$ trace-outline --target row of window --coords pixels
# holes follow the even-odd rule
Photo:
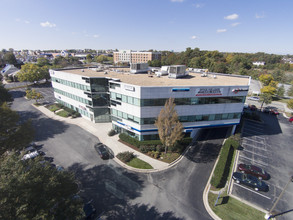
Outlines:
[[[74,107],[71,105],[61,100],[57,99],[56,98],[57,102],[58,102],[63,105],[74,110],[87,117],[91,117],[90,116],[89,112],[86,111],[76,107]]]
[[[92,105],[92,101],[86,100],[88,99],[82,98],[80,97],[67,92],[63,91],[59,89],[54,88],[54,92],[55,92],[62,95],[77,101],[85,104],[93,106]]]
[[[233,119],[240,119],[241,115],[241,113],[224,113],[222,114],[208,114],[198,115],[180,116],[178,117],[180,122],[189,122],[208,121],[222,120]],[[146,124],[154,124],[156,119],[157,118],[141,118],[113,109],[111,109],[111,113],[116,119],[118,116],[118,119],[121,118],[131,121],[135,123],[143,125]]]
[[[245,101],[245,96],[230,96],[228,97],[205,97],[200,98],[196,97],[192,98],[175,98],[173,102],[177,105],[193,105],[208,104],[239,103],[244,103]],[[110,96],[112,100],[114,100],[134,105],[139,106],[164,106],[167,100],[168,99],[141,99],[135,98],[130,96],[122,95],[118,93],[111,92]]]
[[[55,82],[68,86],[78,89],[85,91],[91,91],[91,87],[87,85],[84,85],[77,83],[66,80],[61,79],[53,77],[51,77],[52,81]]]

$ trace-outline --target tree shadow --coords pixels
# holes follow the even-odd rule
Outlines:
[[[219,153],[222,146],[223,140],[228,137],[231,131],[231,127],[218,127],[216,128],[202,129],[197,139],[197,141],[194,141],[193,144],[190,149],[185,155],[186,158],[196,163],[206,163],[214,161],[217,157]]]
[[[23,97],[27,94],[26,93],[25,91],[17,90],[10,90],[9,92],[12,96],[14,98],[18,98]]]
[[[140,220],[147,220],[151,219],[156,220],[180,220],[183,218],[179,218],[175,217],[173,212],[169,212],[159,213],[156,207],[153,206],[151,207],[147,205],[143,204],[134,204],[136,205],[122,206],[115,206],[115,211],[107,213],[107,219],[110,220],[122,220],[126,219],[133,220],[139,219]]]
[[[32,123],[35,130],[35,141],[43,141],[54,137],[55,135],[64,133],[69,126],[63,122],[51,119],[52,118],[36,118]]]
[[[198,142],[193,146],[191,148],[185,155],[185,156],[187,159],[196,163],[206,163],[214,161],[217,157],[221,148],[222,145],[218,143],[212,143],[216,141],[200,141],[202,142]]]
[[[79,194],[84,200],[86,202],[91,200],[97,211],[97,215],[103,213],[103,217],[107,217],[107,219],[172,219],[176,219],[171,212],[161,213],[154,207],[150,207],[146,205],[131,205],[129,201],[141,196],[141,192],[144,186],[143,175],[127,171],[123,168],[109,164],[98,165],[87,169],[85,165],[76,163],[68,168],[70,171],[74,172],[79,185],[80,190]]]

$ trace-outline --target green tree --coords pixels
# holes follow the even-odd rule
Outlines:
[[[169,98],[166,102],[164,108],[162,108],[158,117],[156,121],[155,120],[155,124],[158,129],[159,136],[162,143],[165,148],[165,153],[167,153],[168,148],[174,146],[175,143],[183,138],[183,127],[181,123],[179,121],[177,113],[175,109],[174,99],[173,98]]]
[[[283,97],[285,92],[285,90],[284,85],[281,85],[281,86],[277,88],[276,95],[280,97]]]
[[[262,108],[264,103],[267,105],[271,103],[272,101],[272,95],[269,93],[264,93],[260,94],[261,110]]]
[[[29,88],[27,91],[26,89],[26,97],[29,99],[34,99],[36,102],[37,105],[39,99],[43,99],[44,98],[41,93],[38,92],[34,89],[30,90]]]
[[[6,88],[5,88],[1,82],[0,83],[0,104],[1,106],[4,102],[8,102],[13,100],[10,94]]]
[[[293,85],[291,85],[287,93],[289,97],[290,96],[293,96]]]
[[[275,94],[277,90],[276,87],[271,86],[267,85],[269,86],[263,86],[265,87],[261,88],[261,92],[263,93],[267,93],[273,95]]]
[[[87,54],[86,57],[87,63],[91,63],[93,59],[92,55],[91,54]]]
[[[290,99],[287,103],[287,107],[291,109],[293,109],[293,99]]]
[[[104,63],[104,62],[108,61],[108,57],[104,55],[100,55],[100,56],[95,57],[96,62],[100,63]]]
[[[6,63],[16,65],[17,63],[17,61],[14,54],[11,52],[7,52],[9,53],[5,53],[3,58]]]
[[[50,64],[49,60],[43,57],[41,57],[37,59],[37,65],[41,67],[45,66],[49,66]]]
[[[8,107],[6,103],[3,103],[0,107],[0,122],[1,120],[0,127],[0,155],[7,151],[15,150],[19,150],[30,143],[33,139],[34,135],[34,130],[32,126],[31,121],[27,121],[23,123],[19,123],[19,115]]]
[[[52,167],[48,162],[40,163],[42,156],[33,160],[28,160],[24,161],[20,160],[22,155],[19,155],[15,153],[11,153],[6,155],[2,155],[0,162],[0,219],[12,220],[17,219],[22,219],[27,220],[31,219],[35,220],[42,219],[82,219],[82,203],[81,199],[74,199],[74,195],[78,192],[78,188],[73,173],[65,171],[58,171]]]
[[[38,81],[42,79],[49,79],[50,77],[48,68],[46,66],[40,67],[37,65],[31,63],[27,63],[27,64],[22,65],[21,69],[17,75],[18,79],[21,81],[27,81],[31,82]]]
[[[261,76],[260,74],[259,80],[264,84],[262,85],[267,86],[272,82],[270,81],[274,80],[273,76],[270,74],[263,74]]]

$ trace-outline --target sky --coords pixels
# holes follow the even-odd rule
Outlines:
[[[39,49],[43,50],[54,49],[99,49],[164,50],[183,51],[188,47],[204,50],[217,50],[221,52],[247,52],[251,53],[260,52],[279,54],[293,54],[293,0],[288,0],[0,0],[1,9],[0,18],[0,49]]]

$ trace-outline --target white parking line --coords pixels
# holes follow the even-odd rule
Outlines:
[[[264,144],[263,142],[260,142],[251,138],[243,137],[244,140],[249,140],[250,141],[259,143]]]
[[[250,127],[254,129],[263,130],[265,129],[262,127],[256,127],[253,125],[254,126],[250,125],[247,125],[243,128],[245,129],[247,127]],[[249,128],[247,128],[249,129],[251,128]]]
[[[268,151],[265,144],[264,146],[263,144],[263,147],[257,147],[257,146],[245,143],[242,143],[242,146],[245,146],[243,145],[250,147],[255,148],[259,150]]]
[[[268,163],[257,161],[256,161],[252,158],[247,157],[242,155],[239,155],[239,157],[243,158],[249,161],[253,161],[251,163],[255,164],[259,164],[263,166],[268,166]]]
[[[267,196],[262,195],[262,194],[250,189],[239,184],[235,182],[233,183],[247,190],[259,195],[267,199],[271,200],[271,198]]]
[[[262,135],[265,133],[257,131],[250,129],[246,129],[246,127],[243,131],[243,133],[251,134],[255,134],[260,135],[258,134]]]
[[[255,152],[244,149],[242,150],[249,153],[253,153],[251,154],[262,157],[267,158],[267,156],[260,154],[256,154]],[[265,150],[264,149],[264,151],[265,151]]]
[[[249,126],[258,127],[263,127],[263,124],[251,123],[245,123],[245,126]]]

